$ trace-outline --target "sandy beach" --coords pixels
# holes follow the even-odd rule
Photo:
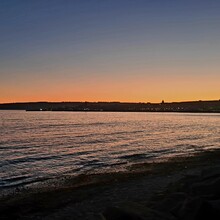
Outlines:
[[[203,181],[201,175],[213,173],[215,179],[220,176],[220,151],[214,150],[200,153],[190,157],[183,157],[175,158],[157,163],[146,163],[133,166],[127,172],[119,173],[113,173],[98,175],[82,175],[76,178],[68,178],[56,184],[51,184],[47,183],[47,186],[42,187],[38,186],[33,188],[19,189],[8,195],[1,198],[0,213],[1,219],[95,219],[129,219],[128,216],[132,219],[159,219],[163,219],[162,216],[166,216],[167,219],[180,219],[166,207],[166,214],[159,209],[164,206],[160,202],[169,198],[174,193],[182,192],[184,199],[188,194],[183,187],[186,183],[192,186],[195,181]],[[176,198],[168,202],[172,207],[172,203],[180,202],[181,199]],[[152,212],[152,208],[157,211]]]

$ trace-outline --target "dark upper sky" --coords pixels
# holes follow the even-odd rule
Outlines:
[[[115,100],[126,101],[159,101],[163,99],[168,101],[179,100],[214,99],[220,99],[220,1],[212,0],[116,0],[0,0],[0,102],[45,100],[52,101],[65,101],[69,100],[92,101],[104,100],[109,101]]]

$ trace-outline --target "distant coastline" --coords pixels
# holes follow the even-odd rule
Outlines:
[[[161,103],[148,103],[150,102],[145,103],[141,102],[137,103],[121,102],[35,102],[13,103],[6,103],[0,104],[0,110],[15,110],[38,111],[76,111],[107,112],[186,112],[209,113],[220,113],[220,100],[212,100],[210,101],[197,101],[175,102],[166,102],[162,101]]]

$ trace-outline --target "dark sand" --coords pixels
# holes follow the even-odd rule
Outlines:
[[[188,157],[179,157],[158,163],[145,163],[132,166],[128,172],[96,175],[85,175],[75,178],[69,178],[58,182],[59,184],[50,183],[45,187],[38,186],[33,188],[25,189],[20,189],[6,196],[0,198],[0,219],[92,219],[108,219],[108,213],[110,209],[105,209],[108,207],[127,207],[127,209],[131,209],[135,207],[148,207],[152,204],[157,204],[165,198],[168,198],[170,193],[177,191],[185,182],[193,181],[191,177],[199,176],[203,172],[208,172],[220,170],[220,150],[211,150]],[[107,211],[107,218],[103,217]],[[166,219],[173,219],[171,216]]]

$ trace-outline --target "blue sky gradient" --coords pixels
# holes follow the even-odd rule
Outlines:
[[[33,101],[45,100],[50,101],[149,101],[156,102],[164,99],[168,101],[207,99],[220,99],[220,94],[220,65],[220,1],[214,0],[182,0],[178,1],[174,0],[132,0],[86,0],[82,1],[78,0],[1,0],[0,8],[0,102]]]

